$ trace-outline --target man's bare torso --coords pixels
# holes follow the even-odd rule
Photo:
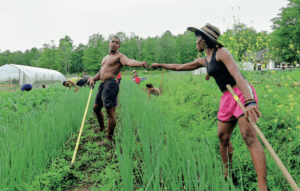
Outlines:
[[[106,80],[116,78],[116,77],[123,66],[120,61],[120,58],[125,55],[121,54],[123,53],[117,52],[116,53],[112,53],[103,58],[101,65],[100,76],[100,80],[101,82],[105,82]]]

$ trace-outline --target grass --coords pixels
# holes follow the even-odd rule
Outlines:
[[[53,157],[46,165],[48,170],[39,170],[29,182],[25,180],[23,174],[15,171],[15,176],[22,182],[20,190],[78,190],[83,189],[100,190],[253,190],[257,189],[256,176],[250,155],[238,130],[233,131],[232,140],[234,151],[233,172],[238,178],[238,184],[234,186],[231,180],[225,182],[222,173],[223,164],[219,152],[219,148],[216,119],[221,93],[213,80],[205,81],[203,76],[195,76],[185,73],[164,72],[163,90],[164,94],[158,98],[153,97],[149,100],[145,91],[145,83],[151,83],[156,87],[160,87],[160,80],[161,74],[154,74],[138,85],[130,81],[130,75],[124,75],[122,81],[117,110],[117,124],[114,144],[104,147],[98,147],[95,141],[104,140],[105,134],[94,134],[93,130],[99,126],[94,117],[90,116],[84,130],[75,163],[75,167],[70,176],[68,168],[72,157],[81,121],[74,128],[72,136],[66,141],[68,135],[61,138],[60,146],[65,143],[62,152],[58,146],[59,157]],[[300,150],[298,141],[300,124],[299,107],[299,100],[300,88],[294,85],[297,80],[295,76],[299,76],[299,71],[286,72],[280,73],[268,73],[264,74],[252,72],[244,74],[249,81],[258,80],[263,83],[254,85],[259,97],[259,107],[263,115],[258,125],[295,180],[298,185],[300,181],[299,156]],[[291,190],[275,163],[266,150],[265,151],[267,160],[268,184],[272,190]],[[82,102],[83,98],[68,97],[68,100],[79,99],[77,103]],[[53,116],[45,120],[60,118]],[[273,78],[280,78],[284,77],[282,81]],[[74,111],[71,107],[66,109],[70,111]],[[54,131],[47,131],[49,135]],[[281,86],[274,84],[279,82]]]
[[[222,175],[222,165],[215,151],[211,151],[210,141],[204,137],[200,137],[199,141],[190,140],[187,136],[180,134],[180,130],[175,118],[167,119],[159,107],[158,99],[154,98],[149,100],[144,92],[140,91],[137,85],[131,82],[125,81],[121,86],[121,92],[120,101],[122,108],[122,118],[123,128],[119,130],[118,140],[116,146],[118,155],[118,159],[121,166],[120,171],[123,185],[118,189],[123,190],[219,190],[238,190],[231,184],[225,181]]]
[[[117,110],[117,127],[115,141],[117,143],[104,147],[99,147],[94,141],[103,140],[106,134],[94,134],[93,130],[98,127],[94,117],[90,117],[85,127],[79,149],[75,164],[75,169],[71,171],[72,177],[71,179],[68,173],[68,166],[71,160],[77,136],[77,133],[67,142],[58,158],[52,161],[47,171],[35,177],[34,181],[26,185],[29,191],[37,189],[44,190],[78,190],[83,188],[91,190],[191,190],[239,190],[234,187],[230,181],[226,182],[222,175],[222,165],[215,152],[210,150],[211,145],[209,139],[201,138],[201,142],[190,141],[188,138],[177,133],[179,129],[177,123],[173,120],[166,119],[157,105],[157,100],[154,99],[148,100],[147,95],[140,91],[138,86],[128,81],[124,81],[121,86],[121,91],[119,99],[120,106]]]
[[[57,97],[46,105],[41,105],[40,107],[30,108],[18,118],[14,115],[10,114],[1,122],[0,145],[0,163],[1,168],[0,179],[1,180],[0,189],[8,189],[12,190],[20,188],[22,184],[31,182],[36,175],[44,171],[50,161],[54,160],[65,142],[68,138],[80,125],[82,118],[84,109],[86,105],[86,101],[89,89],[84,89],[75,94],[73,91],[68,91],[62,88],[65,94]],[[33,100],[26,100],[32,103]],[[29,94],[34,92],[25,92]]]
[[[262,74],[261,72],[243,72],[248,81],[260,81],[260,84],[253,84],[258,95],[259,101],[259,107],[263,116],[258,124],[263,133],[296,182],[299,184],[300,180],[299,158],[300,152],[299,138],[300,120],[299,112],[300,110],[300,102],[298,98],[300,94],[300,88],[296,85],[299,81],[298,77],[300,74],[299,70],[277,72],[266,72]],[[211,141],[212,147],[219,153],[219,144],[217,136],[217,114],[220,98],[222,94],[212,78],[208,81],[204,80],[204,76],[194,76],[189,73],[164,73],[163,89],[164,95],[158,99],[158,103],[166,117],[170,117],[170,120],[175,118],[179,123],[180,128],[179,133],[186,135],[192,140],[197,140],[203,136],[207,137]],[[243,177],[244,181],[244,186],[248,191],[256,188],[256,176],[250,155],[238,130],[234,130],[231,140],[234,148],[234,153],[233,172],[239,177]],[[267,150],[265,150],[267,161],[268,184],[272,190],[290,190],[290,187]],[[160,87],[161,77],[150,78],[145,81],[140,83],[140,88],[145,91],[145,83],[151,83],[156,87]],[[240,167],[243,175],[240,172]]]

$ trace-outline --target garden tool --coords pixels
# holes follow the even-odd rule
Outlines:
[[[89,98],[88,96],[88,101],[86,107],[84,115],[81,126],[79,133],[79,134],[75,148],[73,156],[70,167],[70,169],[72,169],[74,165],[75,159],[79,144],[81,136],[83,130],[84,124],[86,117],[90,101],[90,100],[94,86],[93,86],[90,91]]]
[[[300,191],[299,187],[297,185],[294,180],[289,173],[277,155],[265,137],[256,124],[252,122],[252,121],[249,116],[248,119],[254,128],[256,132],[259,136],[262,141],[265,145],[271,155],[275,161],[279,168],[282,172],[293,189],[295,191]],[[232,88],[228,83],[226,86],[229,91],[232,95],[243,111],[245,114],[245,109],[242,103],[237,96]]]
[[[162,89],[163,77],[163,73],[164,69],[162,69],[162,73],[161,82],[160,89],[161,93],[163,93]]]

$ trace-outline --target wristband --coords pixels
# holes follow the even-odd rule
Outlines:
[[[250,102],[252,103],[245,104],[245,108],[246,107],[250,105],[256,105],[256,102]]]
[[[254,99],[249,99],[245,101],[245,103],[250,102],[256,101],[255,102],[257,101]]]
[[[252,99],[248,99],[250,100],[245,101],[244,105],[246,106],[247,105],[250,103],[256,103],[256,100]]]

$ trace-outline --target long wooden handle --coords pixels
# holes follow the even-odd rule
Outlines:
[[[279,168],[282,172],[293,189],[295,191],[300,191],[299,187],[297,185],[294,180],[289,173],[277,155],[265,137],[256,124],[251,121],[250,117],[248,117],[248,119],[253,126],[260,138],[265,145],[267,149],[275,161]],[[226,85],[227,88],[232,95],[243,111],[245,114],[245,109],[242,103],[239,99],[230,85]]]
[[[91,88],[91,89],[88,100],[85,111],[81,126],[79,134],[75,148],[72,160],[70,167],[70,169],[72,169],[75,161],[76,155],[78,148],[81,136],[83,130],[84,124],[86,117],[90,101],[91,96],[92,94],[93,88]]]
[[[164,69],[162,69],[162,73],[161,82],[160,88],[161,94],[163,93],[162,89],[163,77],[163,73]]]

